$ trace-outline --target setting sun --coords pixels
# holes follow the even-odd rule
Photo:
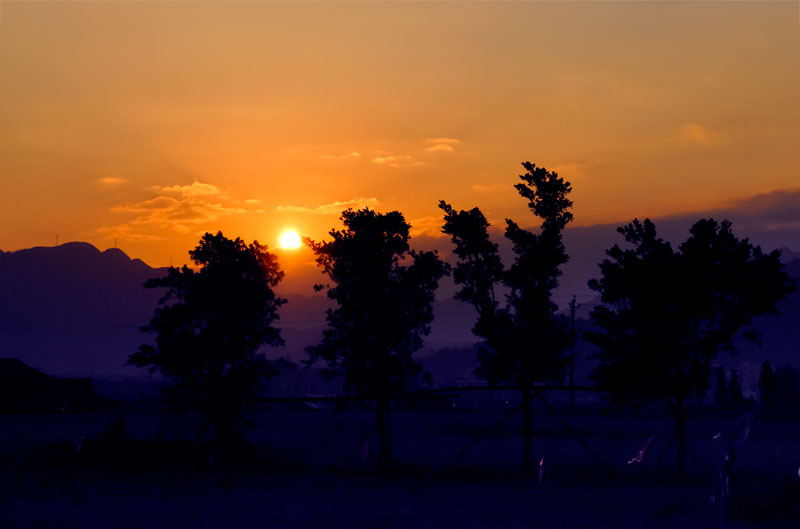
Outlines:
[[[301,238],[297,232],[293,230],[286,230],[281,234],[280,239],[280,247],[284,249],[295,249],[299,248],[302,244]]]

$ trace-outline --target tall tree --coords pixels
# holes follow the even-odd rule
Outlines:
[[[615,244],[599,266],[602,277],[589,282],[590,287],[601,294],[602,304],[592,311],[592,317],[599,330],[586,335],[598,347],[600,364],[594,373],[595,382],[617,403],[661,400],[669,407],[676,422],[676,435],[678,442],[678,471],[681,479],[685,472],[685,402],[691,391],[702,391],[707,388],[711,361],[722,351],[734,352],[733,338],[740,330],[748,340],[759,342],[759,335],[751,326],[752,317],[776,313],[775,305],[796,287],[783,270],[778,250],[767,255],[747,240],[735,238],[729,221],[700,220],[692,226],[689,238],[675,251],[668,242],[657,237],[655,225],[648,219],[641,223],[637,220],[618,229],[630,246],[624,249]]]
[[[318,264],[331,281],[329,285],[319,285],[318,289],[327,288],[327,297],[337,302],[337,308],[326,311],[328,326],[319,345],[307,348],[311,363],[320,360],[326,361],[328,375],[343,375],[345,390],[349,393],[374,399],[379,436],[379,463],[382,472],[388,471],[391,463],[391,396],[407,387],[407,383],[421,374],[421,366],[411,357],[422,345],[422,337],[430,332],[430,324],[433,318],[432,304],[439,279],[446,273],[446,267],[435,252],[416,252],[409,248],[409,225],[398,211],[381,214],[369,209],[355,211],[349,208],[341,214],[344,230],[330,230],[332,240],[320,242],[307,241],[314,253]]]
[[[558,308],[552,299],[552,292],[558,285],[561,267],[568,259],[562,240],[563,229],[574,218],[570,210],[572,203],[567,197],[571,190],[570,184],[556,174],[527,161],[523,165],[526,171],[514,187],[525,198],[532,213],[542,221],[537,232],[522,229],[514,220],[506,219],[505,236],[512,242],[515,259],[508,269],[504,268],[496,244],[491,241],[488,233],[489,223],[479,209],[457,211],[445,201],[440,202],[445,221],[443,232],[451,236],[458,261],[454,270],[455,282],[461,286],[456,297],[475,306],[478,318],[472,332],[484,340],[478,356],[479,364],[476,374],[491,383],[509,383],[520,389],[523,403],[523,473],[528,476],[532,470],[532,413],[531,404],[535,383],[563,380],[567,361],[565,350],[569,344],[569,330],[556,314]],[[507,288],[506,302],[501,308],[494,293],[497,287]]]
[[[278,309],[286,301],[275,295],[273,289],[283,277],[276,256],[256,241],[247,246],[241,239],[228,239],[220,231],[215,235],[206,232],[197,247],[188,252],[197,269],[170,267],[165,277],[147,280],[146,288],[165,288],[166,292],[159,302],[152,319],[142,330],[156,335],[155,345],[144,345],[129,357],[127,364],[149,368],[150,372],[160,372],[173,382],[172,395],[180,403],[201,414],[203,431],[211,431],[217,447],[236,439],[246,424],[246,411],[256,395],[262,379],[274,373],[274,366],[258,351],[263,345],[276,346],[284,344],[279,332],[272,324],[278,319]]]

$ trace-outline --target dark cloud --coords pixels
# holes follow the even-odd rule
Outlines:
[[[688,239],[690,227],[700,218],[729,219],[733,224],[734,233],[739,237],[746,237],[766,251],[784,248],[786,260],[790,260],[795,254],[790,250],[800,251],[800,189],[774,191],[739,200],[728,207],[672,216],[652,218],[660,236],[676,245]],[[614,223],[567,228],[564,239],[570,261],[564,266],[559,288],[555,294],[555,301],[564,309],[574,294],[580,302],[587,304],[595,302],[596,294],[587,287],[588,280],[599,275],[598,263],[604,259],[606,250],[615,244],[625,244],[622,236],[616,231],[618,227],[634,220],[627,219]],[[412,240],[412,245],[421,249],[438,249],[443,258],[452,261],[451,243],[447,237],[439,236],[436,221],[441,224],[441,219],[415,219],[421,228]],[[505,223],[498,223],[490,228],[491,237],[498,244],[504,262],[509,265],[514,258],[511,246],[504,236]],[[516,219],[523,225],[533,217]],[[449,286],[448,293],[454,290]]]
[[[737,202],[730,209],[720,211],[726,213],[742,222],[754,223],[766,229],[800,228],[800,189],[792,190],[778,190],[767,193],[763,193]]]

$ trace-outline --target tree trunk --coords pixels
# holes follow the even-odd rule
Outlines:
[[[391,450],[390,427],[389,422],[390,418],[388,410],[390,403],[386,398],[376,398],[376,416],[379,435],[379,456],[378,460],[379,466],[379,473],[383,475],[388,474],[391,466]]]
[[[572,355],[570,360],[569,383],[569,416],[572,417],[574,416],[574,396],[575,392],[574,379],[575,362],[574,349],[574,344],[573,349]]]
[[[686,476],[686,450],[687,446],[686,437],[686,428],[687,414],[684,405],[684,399],[680,398],[676,400],[675,412],[676,426],[677,456],[677,466],[678,480],[684,483]]]
[[[523,476],[528,477],[532,475],[532,451],[533,425],[531,403],[532,397],[530,388],[522,388],[523,408],[523,441],[522,470]]]
[[[385,406],[386,428],[386,442],[385,446],[386,458],[386,466],[385,471],[387,474],[391,472],[392,454],[392,440],[391,417],[391,398],[387,398]]]

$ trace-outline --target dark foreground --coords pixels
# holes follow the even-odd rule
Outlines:
[[[735,480],[725,516],[709,500],[720,452],[711,435],[732,425],[736,417],[700,418],[690,423],[689,475],[686,484],[675,484],[673,450],[668,451],[659,465],[655,461],[667,441],[671,423],[660,417],[577,416],[569,422],[596,454],[608,463],[607,470],[556,422],[541,411],[537,413],[535,455],[554,462],[545,480],[519,478],[519,425],[513,421],[494,428],[498,413],[396,413],[394,427],[396,473],[389,480],[376,477],[373,456],[362,461],[357,447],[365,432],[374,443],[370,412],[267,412],[256,416],[255,427],[249,435],[255,449],[244,466],[233,472],[219,472],[199,467],[165,470],[129,464],[114,468],[86,464],[72,449],[74,437],[99,435],[115,417],[107,415],[0,416],[0,528],[350,528],[605,528],[797,527],[800,519],[800,428],[796,420],[758,421],[737,457]],[[151,439],[163,427],[163,435],[180,437],[167,416],[130,413],[125,417],[130,439]],[[642,465],[628,465],[628,461],[654,432],[659,436]],[[452,457],[478,437],[486,437],[462,456]]]
[[[538,487],[526,480],[477,481],[443,480],[428,482],[405,479],[381,481],[374,478],[250,476],[198,476],[155,474],[127,477],[64,471],[56,473],[34,472],[4,480],[0,505],[0,526],[7,528],[209,528],[405,528],[594,528],[797,527],[797,521],[781,504],[782,514],[771,515],[760,506],[740,504],[725,522],[706,504],[707,490],[702,486],[618,484]]]

